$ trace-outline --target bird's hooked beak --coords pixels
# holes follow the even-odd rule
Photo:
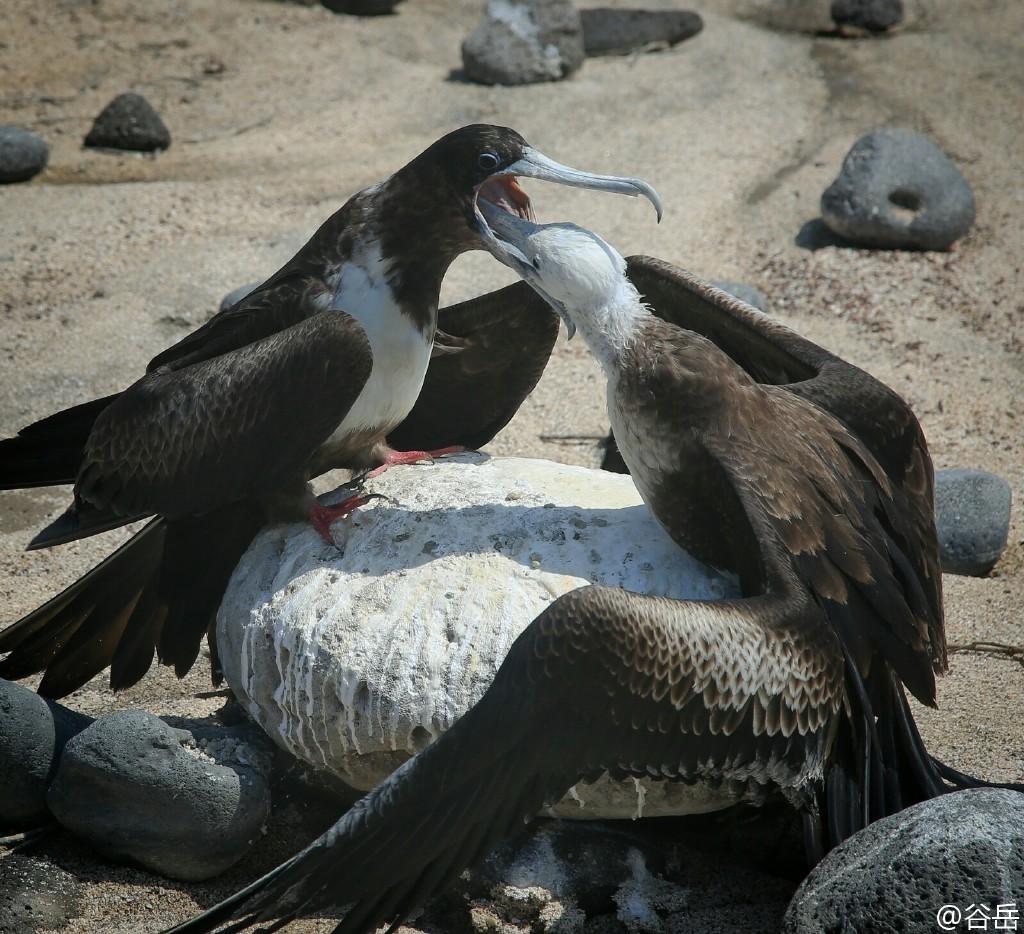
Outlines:
[[[541,227],[529,219],[512,213],[485,200],[479,204],[479,209],[483,214],[489,229],[494,246],[489,246],[490,252],[501,262],[510,268],[538,293],[558,314],[567,327],[567,339],[571,340],[576,331],[576,327],[564,303],[554,297],[545,289],[538,271],[535,259],[531,259],[529,243],[529,237]]]
[[[663,213],[662,201],[653,187],[640,179],[588,173],[556,162],[527,145],[520,159],[491,175],[477,189],[476,208],[481,234],[488,250],[506,265],[510,265],[502,254],[502,245],[495,235],[490,219],[497,210],[527,221],[534,221],[534,214],[529,196],[518,183],[517,177],[531,177],[569,186],[629,195],[646,197],[655,208],[659,223]],[[484,206],[494,207],[485,212]]]

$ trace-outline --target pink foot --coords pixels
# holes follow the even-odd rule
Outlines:
[[[371,494],[358,494],[346,498],[339,503],[329,506],[316,503],[310,508],[309,515],[311,524],[325,542],[333,545],[334,541],[331,531],[332,524],[339,519],[346,516],[375,497]]]
[[[466,452],[466,447],[456,445],[430,451],[392,451],[385,455],[384,463],[380,466],[367,473],[365,478],[369,479],[378,476],[386,471],[390,466],[432,462],[435,457],[461,453]]]

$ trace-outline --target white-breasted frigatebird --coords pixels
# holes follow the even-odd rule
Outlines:
[[[43,670],[40,694],[63,697],[109,665],[114,689],[133,685],[149,668],[154,652],[182,676],[193,664],[235,563],[263,523],[308,516],[326,539],[331,521],[360,503],[359,497],[331,510],[316,504],[306,481],[333,467],[362,469],[421,458],[422,452],[396,454],[386,439],[432,446],[483,443],[507,421],[540,373],[556,331],[539,301],[516,322],[495,301],[463,303],[445,316],[448,329],[435,344],[441,281],[452,260],[469,249],[502,250],[479,210],[484,203],[527,217],[531,203],[516,179],[525,176],[574,186],[648,197],[662,215],[655,190],[641,180],[589,174],[553,162],[509,128],[474,124],[447,134],[391,177],[354,195],[289,262],[253,292],[153,359],[143,377],[123,392],[55,414],[0,442],[0,489],[74,483],[72,507],[32,540],[30,549],[56,545],[155,515],[155,519],[92,571],[0,634],[0,677],[15,679]],[[473,339],[505,340],[514,360],[515,345],[538,320],[537,343],[514,374],[498,360],[491,393],[480,393],[471,405],[461,397],[460,369],[474,364]],[[428,381],[430,404],[445,411],[440,427],[426,405],[414,410],[434,350],[441,350],[438,377]]]

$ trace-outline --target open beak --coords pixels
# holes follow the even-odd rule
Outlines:
[[[629,195],[646,197],[655,208],[659,223],[663,213],[662,202],[654,188],[640,179],[592,174],[556,162],[531,147],[525,146],[522,158],[500,170],[483,182],[477,189],[476,208],[481,234],[489,251],[504,263],[504,258],[499,254],[501,247],[495,239],[488,216],[483,215],[482,207],[486,204],[521,219],[531,221],[535,219],[529,196],[518,183],[517,177],[535,178],[569,186]]]
[[[525,146],[523,157],[494,174],[478,187],[475,208],[485,246],[499,261],[511,268],[553,307],[566,324],[570,340],[576,330],[564,306],[546,293],[523,247],[528,237],[536,228],[533,209],[528,195],[518,184],[517,177],[537,178],[569,186],[629,195],[646,197],[654,206],[659,223],[664,212],[661,199],[653,187],[640,179],[592,174],[556,162],[531,147]]]
[[[524,156],[492,177],[515,176],[536,178],[574,187],[645,197],[654,205],[659,223],[663,213],[662,202],[654,188],[640,179],[600,175],[585,172],[558,163],[527,145],[524,149]]]
[[[556,312],[566,325],[569,341],[574,336],[576,328],[564,304],[550,295],[545,289],[533,263],[529,258],[527,245],[530,235],[540,228],[538,224],[520,215],[514,214],[488,201],[480,201],[479,207],[490,233],[489,250],[498,260],[510,268],[539,294]]]

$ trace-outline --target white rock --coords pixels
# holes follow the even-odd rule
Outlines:
[[[369,484],[369,490],[384,495],[333,526],[338,549],[325,544],[307,523],[270,527],[258,536],[232,575],[218,618],[218,638],[226,679],[251,714],[278,744],[315,767],[327,769],[357,789],[369,789],[446,729],[482,696],[516,636],[558,596],[592,581],[656,595],[709,599],[735,594],[732,584],[683,553],[655,523],[628,476],[535,460],[493,458],[472,454],[424,465],[392,468]],[[732,803],[709,789],[655,782],[612,782],[606,779],[572,791],[556,810],[569,817],[619,817],[702,812]]]

